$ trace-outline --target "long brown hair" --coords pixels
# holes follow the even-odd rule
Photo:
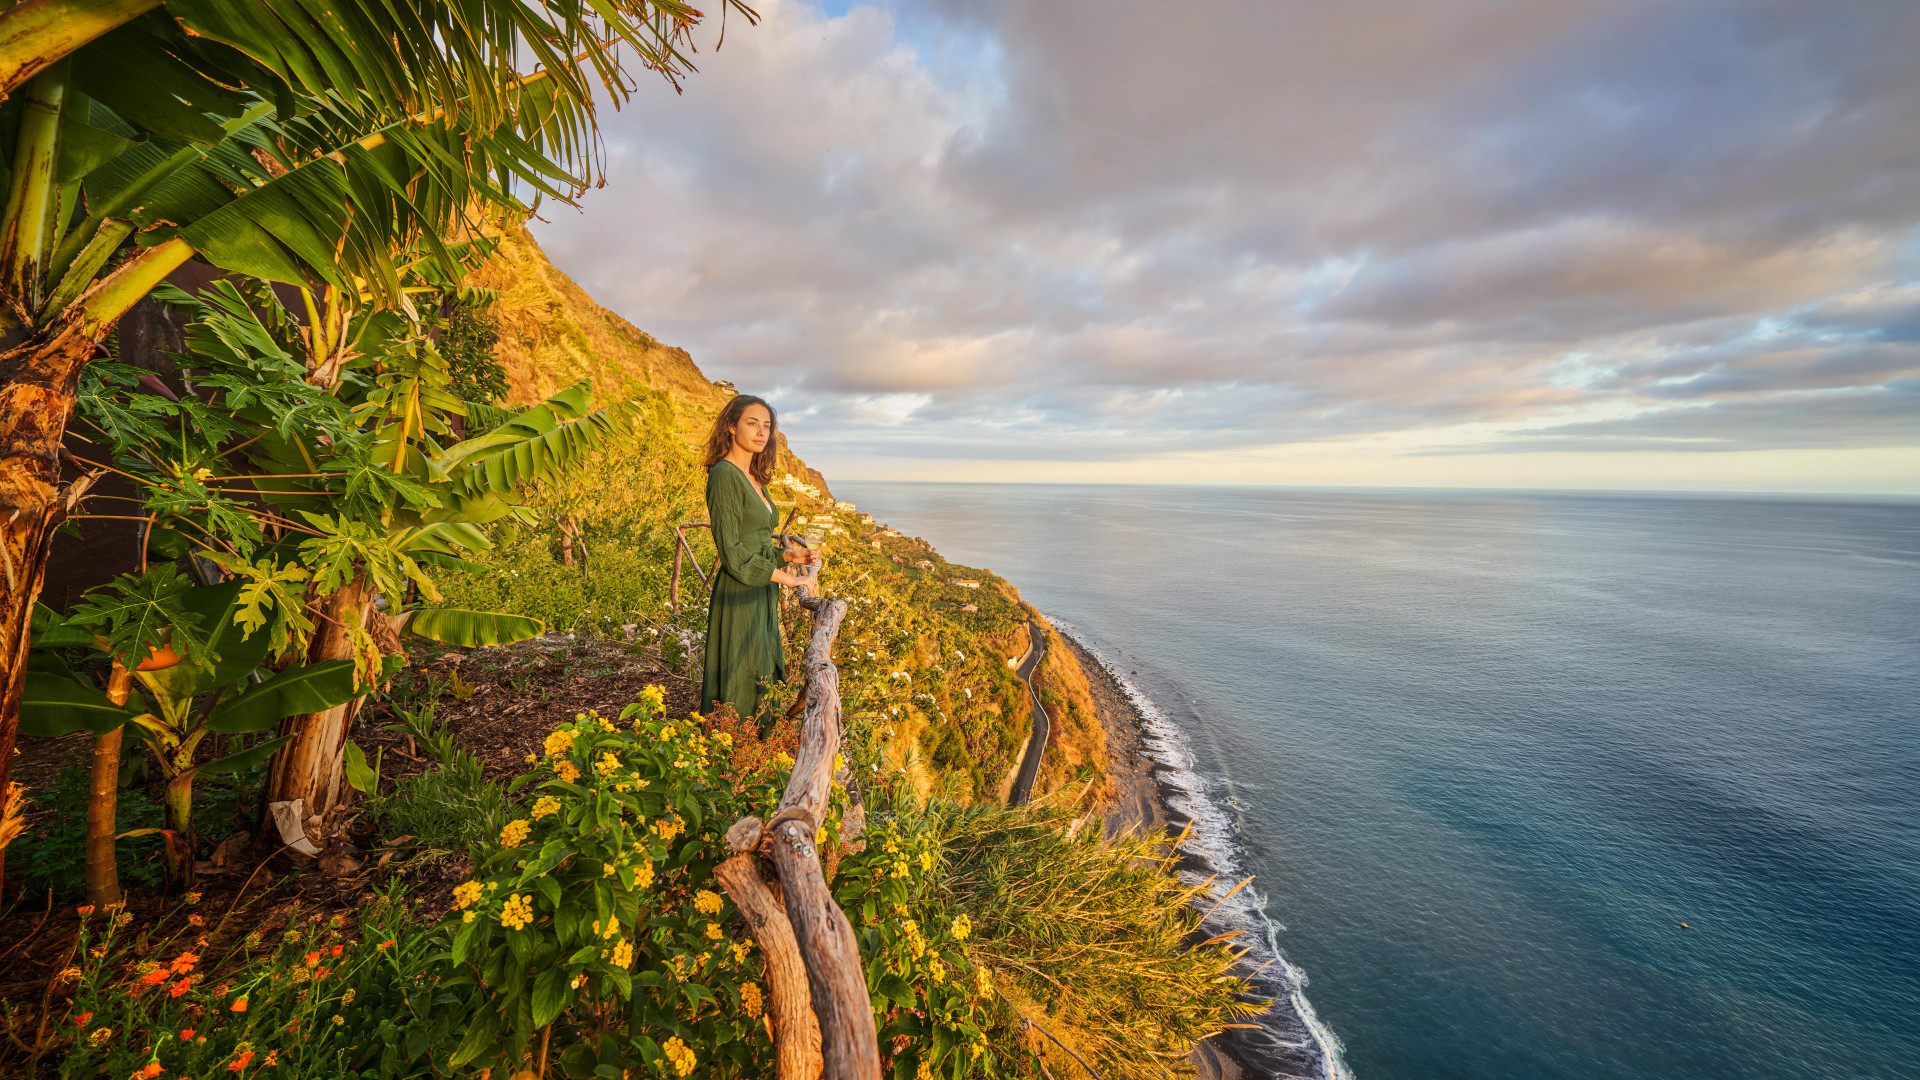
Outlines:
[[[777,415],[771,405],[757,396],[739,395],[731,399],[718,415],[707,439],[705,467],[710,469],[726,457],[733,447],[733,429],[739,422],[746,409],[755,404],[767,409],[770,424],[769,438],[765,447],[751,458],[749,471],[754,479],[764,486],[773,478],[778,449]]]

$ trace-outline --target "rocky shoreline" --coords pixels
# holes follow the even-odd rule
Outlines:
[[[1083,646],[1063,631],[1060,635],[1085,673],[1107,741],[1109,782],[1113,788],[1102,808],[1107,837],[1139,831],[1176,836],[1187,820],[1170,807],[1170,791],[1158,773],[1164,768],[1145,748],[1145,721],[1111,673]],[[1201,1080],[1238,1080],[1291,1075],[1283,1063],[1265,1060],[1267,1056],[1241,1038],[1243,1031],[1233,1030],[1212,1037],[1196,1047],[1190,1058]]]

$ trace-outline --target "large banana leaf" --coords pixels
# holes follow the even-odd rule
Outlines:
[[[410,634],[456,646],[471,647],[507,644],[536,637],[545,632],[546,626],[542,620],[503,612],[487,612],[448,608],[418,609],[407,618],[404,629]]]
[[[583,382],[550,397],[546,402],[510,417],[493,429],[448,447],[441,463],[452,480],[457,496],[472,499],[512,494],[520,484],[541,479],[572,466],[613,435],[626,430],[634,410],[632,404],[625,402],[587,414],[585,410],[589,400],[590,385]]]
[[[20,709],[19,732],[30,736],[57,737],[84,730],[99,734],[110,732],[142,714],[139,710],[123,705],[116,705],[97,688],[53,672],[30,668],[25,674],[25,685]]]
[[[196,772],[206,774],[222,774],[242,771],[264,762],[283,746],[294,739],[297,735],[289,734],[272,739],[250,748],[197,766]]]
[[[211,731],[226,733],[263,731],[287,716],[321,711],[351,700],[358,694],[353,661],[340,659],[290,668],[226,701],[215,708],[206,725]]]

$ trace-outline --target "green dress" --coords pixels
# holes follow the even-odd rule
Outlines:
[[[778,513],[737,466],[724,460],[710,468],[706,496],[713,536],[718,553],[710,599],[701,710],[709,714],[717,702],[731,702],[740,716],[759,720],[764,729],[767,718],[758,717],[766,684],[786,681],[787,674],[778,617],[778,587],[770,579],[783,560],[771,537],[778,524]]]

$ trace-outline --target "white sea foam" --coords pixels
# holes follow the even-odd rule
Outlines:
[[[1214,879],[1206,893],[1213,901],[1206,925],[1215,932],[1236,929],[1252,930],[1255,941],[1247,957],[1251,969],[1265,968],[1260,981],[1275,984],[1276,1006],[1263,1024],[1276,1047],[1301,1051],[1309,1039],[1321,1069],[1320,1080],[1354,1080],[1338,1038],[1318,1017],[1305,995],[1307,974],[1286,960],[1276,936],[1283,928],[1267,913],[1267,896],[1250,885],[1221,902],[1221,898],[1249,875],[1239,837],[1238,805],[1228,785],[1200,773],[1186,733],[1119,665],[1092,643],[1084,632],[1064,621],[1049,617],[1049,621],[1087,650],[1116,683],[1143,720],[1143,744],[1147,752],[1162,768],[1160,778],[1168,789],[1168,809],[1192,821],[1192,833],[1182,849],[1208,866]],[[1188,884],[1199,884],[1206,876],[1183,870],[1181,876]],[[1283,1013],[1278,1003],[1283,1000],[1291,1015]]]

